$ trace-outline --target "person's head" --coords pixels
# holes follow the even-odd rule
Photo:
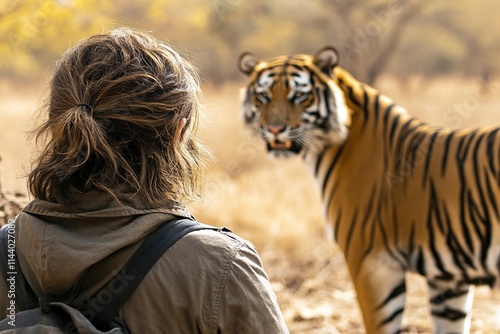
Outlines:
[[[148,206],[160,205],[168,200],[179,202],[196,198],[199,193],[205,151],[196,138],[194,133],[199,119],[199,97],[200,89],[196,70],[167,44],[157,40],[146,33],[120,28],[105,34],[94,35],[66,51],[57,64],[50,88],[50,95],[46,103],[47,119],[35,132],[37,139],[46,139],[44,148],[40,153],[29,176],[29,189],[36,198],[64,204],[74,203],[90,190],[103,190],[117,198],[117,189],[125,188],[140,196]]]

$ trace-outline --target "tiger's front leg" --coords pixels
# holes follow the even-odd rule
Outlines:
[[[438,288],[432,283],[428,282],[430,297],[432,323],[433,327],[433,333],[441,334],[450,333],[456,334],[461,333],[469,333],[472,313],[472,307],[474,295],[474,286],[467,285],[457,289]]]
[[[383,253],[378,255],[371,254],[362,262],[361,266],[348,263],[362,314],[367,334],[388,334],[399,333],[402,329],[402,318],[405,305],[406,294],[405,271],[386,254]]]

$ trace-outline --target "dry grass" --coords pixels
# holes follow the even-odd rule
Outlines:
[[[244,129],[240,117],[238,84],[214,88],[205,87],[205,110],[207,117],[201,130],[203,136],[212,148],[217,159],[207,179],[206,201],[189,207],[199,220],[210,224],[227,226],[240,235],[252,241],[258,249],[292,333],[363,333],[360,315],[343,258],[337,247],[325,239],[323,231],[323,216],[317,192],[309,175],[299,159],[273,160],[268,158],[260,141]],[[415,115],[431,123],[456,127],[500,124],[500,116],[496,111],[500,104],[500,85],[493,84],[490,91],[479,93],[480,82],[453,78],[443,78],[430,81],[416,77],[403,85],[388,77],[376,85],[384,92],[406,107]],[[0,87],[0,103],[4,107],[0,117],[0,150],[5,188],[25,192],[24,180],[16,177],[23,174],[22,164],[29,163],[29,147],[23,134],[32,124],[31,115],[39,98],[40,90],[31,87],[31,91],[18,87],[13,88],[4,83]],[[480,287],[476,292],[472,333],[492,334],[500,332],[500,295]],[[430,333],[427,311],[426,287],[422,278],[411,275],[409,309],[405,313],[405,322],[409,333]]]

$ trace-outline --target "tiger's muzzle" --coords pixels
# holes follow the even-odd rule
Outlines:
[[[290,125],[261,125],[261,131],[262,135],[267,145],[266,145],[268,152],[276,156],[288,156],[292,155],[297,154],[302,150],[302,146],[298,141],[291,138],[289,134],[290,130]]]

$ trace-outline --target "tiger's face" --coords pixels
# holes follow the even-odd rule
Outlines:
[[[333,70],[338,58],[335,49],[326,46],[313,56],[309,55],[282,56],[266,61],[259,60],[249,53],[243,53],[239,60],[239,68],[248,78],[248,85],[242,89],[242,101],[244,121],[263,138],[267,145],[268,152],[276,156],[290,156],[299,153],[305,149],[321,152],[327,145],[343,143],[347,136],[348,113],[341,90],[332,80]]]

